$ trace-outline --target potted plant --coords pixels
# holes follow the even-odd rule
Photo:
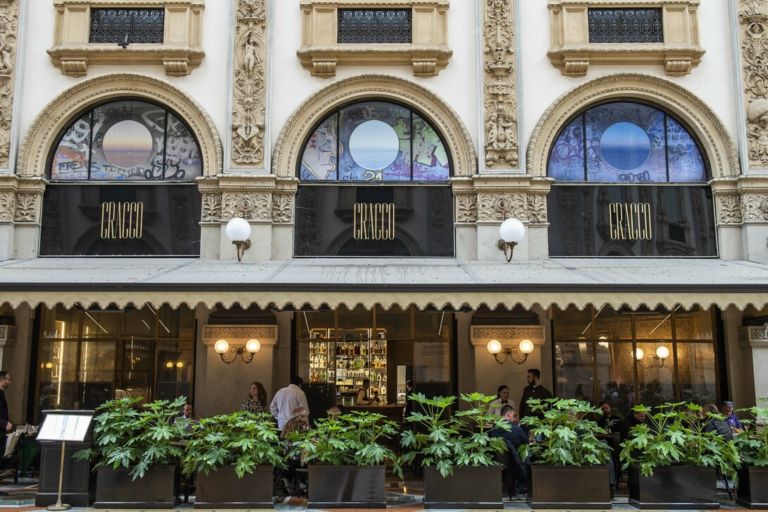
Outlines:
[[[399,460],[395,452],[384,444],[398,434],[397,424],[377,413],[355,411],[318,420],[313,429],[294,433],[289,438],[293,444],[292,454],[300,457],[308,466],[308,508],[385,508],[385,463],[393,463],[396,474],[400,474]]]
[[[521,459],[530,461],[529,501],[534,508],[611,508],[610,479],[609,463],[611,450],[605,439],[609,434],[592,419],[600,415],[601,411],[586,402],[574,399],[561,399],[554,398],[545,400],[531,399],[527,402],[532,415],[521,419],[521,425],[527,428],[538,442],[522,445],[520,449]]]
[[[190,425],[190,431],[185,446],[182,461],[182,472],[189,477],[196,476],[195,494],[195,508],[273,508],[273,475],[275,466],[282,467],[284,458],[278,430],[270,414],[254,414],[243,410],[231,414],[204,418]]]
[[[734,443],[741,457],[742,464],[738,471],[738,479],[737,502],[750,508],[768,509],[768,428],[757,429],[753,420],[742,420],[743,430],[734,436]],[[757,418],[768,418],[768,409],[753,407],[739,411],[748,413]]]
[[[620,457],[624,467],[630,470],[630,503],[640,508],[720,508],[716,496],[717,473],[732,475],[739,463],[739,456],[733,441],[729,441],[714,431],[705,431],[706,423],[701,413],[702,409],[699,405],[684,402],[662,405],[651,409],[644,406],[635,406],[633,411],[647,418],[646,422],[633,426],[629,432],[629,438],[623,443]]]
[[[425,468],[424,481],[424,508],[502,508],[502,467],[497,459],[506,449],[503,439],[490,435],[493,428],[507,429],[506,422],[498,416],[488,414],[488,406],[496,397],[478,393],[462,394],[460,399],[468,404],[468,409],[450,414],[456,401],[455,397],[429,397],[416,392],[408,398],[414,402],[414,409],[405,420],[413,427],[401,434],[401,445],[407,451],[402,457],[403,462],[419,464]]]
[[[97,477],[95,508],[172,508],[175,503],[175,465],[179,460],[182,452],[181,441],[186,434],[183,423],[174,422],[187,398],[181,397],[173,401],[160,400],[139,406],[140,399],[126,398],[106,402],[96,410],[94,432],[94,447],[78,452],[76,458],[94,460]]]

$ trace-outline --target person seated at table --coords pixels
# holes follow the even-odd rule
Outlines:
[[[370,388],[370,380],[366,378],[363,380],[362,387],[357,391],[355,403],[357,405],[370,405],[372,402],[370,397],[368,393]]]
[[[174,419],[174,424],[183,422],[186,424],[186,428],[191,428],[192,425],[198,421],[192,404],[187,402],[183,405],[181,410],[181,414]]]
[[[620,438],[622,442],[628,438],[630,430],[635,426],[641,424],[650,424],[645,411],[637,410],[632,410],[625,419],[625,420],[621,422],[618,428],[620,434]]]
[[[310,428],[307,409],[302,407],[297,407],[292,410],[292,415],[285,425],[281,433],[281,438],[286,439],[294,432],[303,432],[309,430]]]
[[[519,424],[519,420],[516,409],[510,405],[506,405],[501,408],[500,413],[505,422],[508,429],[495,428],[489,433],[493,437],[501,437],[504,441],[507,449],[507,453],[505,459],[505,466],[503,475],[504,481],[511,498],[515,496],[519,493],[525,493],[528,479],[528,468],[526,463],[520,459],[518,450],[521,445],[528,444],[528,436]]]
[[[509,405],[514,408],[514,401],[509,399],[510,393],[509,389],[507,385],[501,384],[497,389],[497,395],[496,399],[489,403],[488,415],[501,415],[501,411],[504,406]]]
[[[727,440],[732,440],[734,435],[729,424],[724,419],[720,418],[720,412],[715,404],[711,403],[705,405],[700,412],[700,417],[704,424],[703,432],[714,432],[721,436]]]
[[[737,434],[743,432],[743,426],[740,421],[738,417],[734,411],[734,405],[732,401],[723,401],[721,407],[721,412],[725,417],[725,421],[727,422],[733,433]]]

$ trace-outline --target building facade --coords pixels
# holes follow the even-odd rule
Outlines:
[[[170,398],[184,394],[203,416],[237,409],[251,381],[263,382],[270,396],[296,374],[304,379],[317,412],[335,401],[349,407],[364,378],[382,408],[402,405],[407,380],[426,393],[492,392],[505,383],[519,400],[528,368],[541,368],[544,384],[560,396],[612,401],[620,409],[672,400],[753,404],[768,396],[768,111],[768,6],[762,0],[546,0],[6,0],[0,0],[0,364],[15,376],[9,399],[14,420],[34,422],[45,408],[91,408],[114,397]],[[522,221],[527,231],[511,255],[499,241],[499,225],[509,217]],[[231,219],[245,219],[251,244],[240,253],[227,234]]]

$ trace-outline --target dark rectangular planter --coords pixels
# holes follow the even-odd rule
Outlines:
[[[385,466],[350,466],[308,465],[308,508],[386,508],[385,485]]]
[[[433,467],[424,468],[424,508],[428,509],[439,508],[452,509],[477,508],[498,509],[503,508],[502,497],[502,467],[455,467],[453,474],[445,478]]]
[[[99,467],[97,471],[96,498],[93,508],[173,508],[176,500],[175,489],[175,466],[169,465],[153,466],[148,470],[143,478],[133,481],[127,469],[114,470],[107,467]]]
[[[655,468],[652,477],[645,477],[640,474],[639,467],[632,466],[629,473],[630,494],[629,504],[641,509],[716,509],[720,507],[716,493],[717,475],[715,469],[689,466],[672,466]]]
[[[610,493],[610,478],[608,466],[554,466],[532,465],[528,501],[532,508],[545,508],[610,509],[612,505]]]
[[[738,480],[737,503],[746,507],[756,509],[768,509],[768,468],[748,466],[740,469],[738,473]]]
[[[208,474],[200,473],[196,474],[195,497],[194,508],[273,508],[273,479],[274,471],[273,466],[262,465],[256,467],[253,473],[247,474],[242,478],[238,478],[233,466],[225,466]]]

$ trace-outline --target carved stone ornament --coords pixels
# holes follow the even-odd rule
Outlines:
[[[478,213],[477,196],[473,193],[471,194],[456,194],[456,224],[474,224],[478,218]]]
[[[5,223],[13,221],[15,216],[15,192],[5,191],[0,192],[0,222]]]
[[[527,198],[528,216],[529,222],[533,224],[545,224],[548,222],[547,209],[547,198],[546,194],[529,194]]]
[[[742,346],[749,346],[755,348],[768,348],[768,326],[749,326],[739,328],[740,338]]]
[[[768,197],[764,194],[746,194],[742,196],[743,216],[743,222],[764,222],[768,221]]]
[[[13,106],[13,85],[17,40],[18,18],[18,2],[14,0],[0,1],[0,169],[9,167],[11,125]]]
[[[263,164],[264,154],[265,103],[266,19],[265,0],[238,0],[234,60],[234,82],[232,124],[232,164],[238,166],[258,166]]]
[[[496,193],[490,194],[482,192],[478,194],[478,222],[502,222],[510,217],[514,217],[524,222],[528,221],[528,206],[526,193]]]
[[[742,51],[743,73],[747,103],[748,133],[748,151],[750,166],[768,166],[768,58],[768,6],[764,0],[740,0],[740,19],[742,27]]]
[[[222,198],[220,193],[204,193],[202,196],[202,204],[201,223],[216,223],[220,222],[222,211]]]
[[[717,214],[718,223],[722,225],[727,225],[742,224],[742,213],[740,196],[737,194],[729,194],[727,195],[720,195],[716,196]]]
[[[487,167],[517,167],[519,159],[518,147],[516,86],[515,75],[514,0],[485,0],[484,54],[485,104],[485,158]]]
[[[231,344],[240,344],[244,345],[249,339],[256,339],[260,341],[262,345],[275,345],[278,335],[278,327],[275,325],[207,325],[203,327],[203,340],[206,345],[211,345],[220,339],[225,339]]]
[[[14,222],[29,223],[34,223],[38,221],[38,213],[40,210],[40,203],[42,196],[40,193],[17,193],[16,198],[15,213]]]
[[[532,341],[537,345],[543,345],[545,342],[545,337],[544,326],[472,326],[470,335],[472,343],[476,345],[484,344],[493,339],[501,341],[519,341],[523,339],[528,339]]]
[[[240,217],[249,221],[254,221],[271,222],[272,218],[272,205],[271,194],[267,192],[225,192],[222,194],[221,221],[228,221],[235,217]]]
[[[276,224],[291,224],[293,220],[294,202],[295,194],[274,194],[272,200],[272,221]]]

